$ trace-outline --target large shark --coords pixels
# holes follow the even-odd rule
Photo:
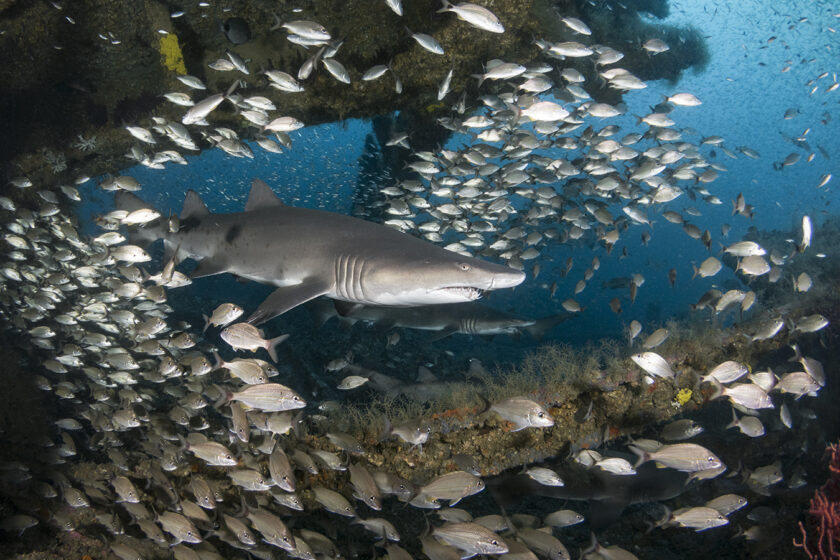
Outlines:
[[[263,180],[254,179],[244,212],[212,215],[196,192],[187,191],[178,231],[170,232],[162,222],[133,231],[134,238],[146,242],[162,237],[170,254],[176,249],[178,259],[189,257],[199,261],[192,278],[225,273],[276,286],[275,290],[247,320],[253,324],[261,324],[313,298],[324,296],[354,304],[390,306],[414,306],[472,301],[479,298],[483,291],[517,286],[525,279],[524,273],[509,267],[458,254],[382,225],[335,213],[285,205]],[[133,210],[149,206],[133,194],[121,191],[115,196],[118,209]]]
[[[486,487],[500,506],[507,508],[520,502],[524,497],[533,495],[568,500],[588,501],[590,506],[589,520],[593,530],[598,531],[604,529],[617,520],[628,505],[667,500],[686,492],[688,475],[672,469],[657,468],[653,462],[643,464],[636,469],[637,474],[630,476],[617,475],[597,468],[587,468],[573,461],[553,460],[547,465],[558,473],[564,482],[564,486],[548,486],[538,483],[517,469],[510,469],[496,476],[485,479]],[[612,453],[618,457],[622,454]]]
[[[359,321],[372,324],[383,329],[397,327],[436,332],[431,340],[438,340],[456,333],[472,335],[517,335],[526,330],[536,339],[540,339],[546,331],[575,315],[564,313],[539,319],[527,319],[475,302],[470,302],[442,305],[431,305],[406,308],[359,305],[348,306],[327,300],[313,300],[307,306],[321,325],[336,315],[344,323],[352,324]]]

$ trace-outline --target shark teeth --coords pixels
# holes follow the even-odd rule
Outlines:
[[[448,293],[455,294],[463,297],[469,300],[476,300],[481,298],[483,294],[482,290],[472,287],[447,287],[439,289]]]

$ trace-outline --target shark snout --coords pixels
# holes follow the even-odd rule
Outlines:
[[[505,271],[495,274],[491,279],[489,290],[514,287],[522,283],[526,276],[524,272],[513,269],[509,269]]]

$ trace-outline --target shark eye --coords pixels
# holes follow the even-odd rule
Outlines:
[[[463,271],[466,272],[470,270],[471,270],[471,265],[467,263],[458,263],[458,267]]]

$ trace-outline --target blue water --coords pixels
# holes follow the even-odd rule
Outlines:
[[[724,203],[718,206],[690,200],[685,194],[665,206],[647,210],[653,226],[630,225],[608,257],[602,243],[573,242],[565,246],[544,244],[539,260],[524,263],[530,278],[515,290],[489,295],[488,303],[534,318],[560,312],[562,301],[572,296],[586,309],[579,318],[552,332],[551,338],[575,342],[606,336],[617,337],[632,319],[640,320],[648,333],[672,317],[685,317],[689,306],[709,289],[740,281],[727,266],[715,278],[691,280],[693,263],[697,265],[710,255],[701,242],[687,237],[680,226],[668,222],[659,215],[665,210],[679,211],[692,223],[712,233],[712,255],[718,255],[722,245],[740,240],[749,229],[788,231],[791,238],[797,237],[801,216],[810,215],[817,231],[836,205],[836,179],[820,190],[815,189],[824,173],[837,174],[839,128],[832,120],[840,91],[824,91],[836,78],[838,40],[832,26],[840,25],[830,2],[799,2],[779,8],[764,2],[715,3],[717,2],[673,2],[666,24],[695,26],[706,39],[711,59],[703,71],[686,71],[678,83],[649,82],[647,89],[625,93],[626,115],[611,119],[591,119],[596,129],[615,123],[622,127],[618,137],[632,131],[644,132],[646,126],[635,126],[635,117],[644,115],[665,97],[677,92],[692,92],[704,102],[700,107],[676,107],[670,115],[685,132],[681,140],[697,144],[703,136],[723,136],[726,148],[739,156],[734,160],[714,145],[699,148],[706,159],[728,169],[706,188]],[[263,178],[287,204],[351,213],[365,137],[373,132],[368,121],[349,120],[304,128],[292,133],[293,148],[280,155],[266,152],[253,143],[254,160],[233,158],[216,149],[189,157],[187,166],[168,165],[164,172],[139,166],[124,171],[141,181],[144,198],[163,210],[178,211],[187,188],[197,190],[213,212],[235,212],[243,207],[252,178]],[[645,281],[634,304],[629,301],[627,290],[603,290],[600,283],[634,273],[643,274]],[[110,206],[109,197],[91,186],[87,188],[83,218]],[[597,255],[602,264],[584,292],[574,297],[574,286]],[[755,209],[755,217],[732,216],[732,202],[740,192]],[[772,166],[794,151],[802,156],[801,162],[777,172]],[[443,148],[457,151],[470,138],[454,134]],[[810,152],[784,140],[782,135],[806,138]],[[762,154],[758,161],[736,152],[738,146],[746,146]],[[575,259],[573,269],[565,280],[559,276],[568,257]],[[623,311],[618,317],[609,308],[613,297],[621,298]],[[668,270],[675,267],[678,281],[673,289],[668,282]],[[783,114],[792,107],[799,110],[797,117],[785,121]],[[396,182],[385,169],[380,187]],[[721,224],[732,225],[727,239],[721,236]],[[702,216],[687,216],[682,210],[695,207]],[[554,299],[549,298],[549,285],[559,283]],[[540,277],[532,279],[534,263],[540,262]],[[614,217],[623,216],[619,205],[609,207]],[[643,247],[640,235],[651,233],[650,243]],[[540,152],[560,157],[559,149]],[[624,249],[628,257],[618,259]]]

